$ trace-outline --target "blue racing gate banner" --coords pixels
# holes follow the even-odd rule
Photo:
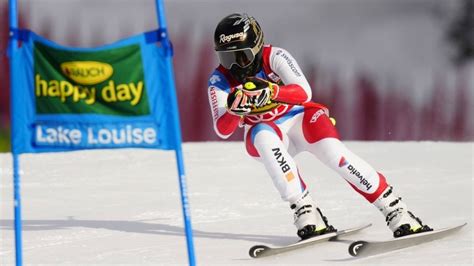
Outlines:
[[[173,134],[172,110],[169,103],[172,99],[165,61],[166,51],[160,46],[156,44],[158,40],[156,31],[142,34],[99,48],[73,48],[61,46],[41,37],[30,31],[21,31],[22,43],[18,49],[19,57],[15,62],[13,76],[17,85],[11,93],[15,108],[13,120],[16,125],[13,135],[13,152],[20,153],[62,151],[84,149],[137,147],[163,149],[176,149]]]

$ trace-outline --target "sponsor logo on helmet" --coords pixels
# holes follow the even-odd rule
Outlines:
[[[245,34],[244,32],[240,32],[238,33],[231,34],[229,35],[221,34],[219,37],[220,44],[221,43],[228,43],[235,39],[240,38],[238,39],[243,40],[245,38]]]
[[[234,22],[233,26],[236,26],[243,22],[244,24],[243,33],[244,31],[244,33],[248,31],[250,27],[250,19],[248,15],[246,14],[244,14],[240,15],[233,16],[230,18],[241,18],[235,22]]]
[[[76,82],[80,84],[88,85],[92,85],[100,83],[106,80],[112,76],[113,72],[112,66],[106,63],[99,62],[93,61],[73,61],[69,62],[65,62],[61,64],[61,69],[64,74],[71,79]]]

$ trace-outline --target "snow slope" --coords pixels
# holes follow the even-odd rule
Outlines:
[[[198,265],[304,265],[361,264],[472,265],[473,259],[473,193],[473,143],[413,142],[347,142],[348,146],[386,175],[415,213],[432,226],[438,228],[468,222],[467,226],[457,234],[441,240],[425,244],[416,249],[408,249],[366,259],[348,260],[347,243],[327,243],[274,257],[255,260],[246,255],[250,246],[257,243],[279,245],[297,240],[292,222],[292,216],[286,203],[282,202],[262,166],[246,156],[240,142],[212,143],[185,143],[184,149]],[[24,229],[24,264],[123,264],[136,265],[140,264],[163,265],[187,263],[174,156],[171,152],[130,149],[32,155],[21,156]],[[378,211],[368,204],[339,177],[306,153],[297,157],[303,175],[320,206],[333,224],[340,229],[370,222],[374,224],[372,229],[345,239],[389,239],[391,235]],[[0,265],[10,265],[14,263],[12,207],[11,159],[9,154],[0,154],[0,195],[1,199],[0,220]]]

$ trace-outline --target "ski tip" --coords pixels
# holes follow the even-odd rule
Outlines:
[[[348,249],[350,255],[355,257],[359,255],[363,250],[366,247],[364,246],[368,243],[365,241],[356,241],[351,244]]]
[[[269,247],[264,245],[256,245],[252,247],[251,247],[249,251],[249,253],[250,257],[255,258],[256,258],[260,257],[263,253],[265,251],[269,249]]]

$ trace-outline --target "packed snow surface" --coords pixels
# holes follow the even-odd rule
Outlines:
[[[367,264],[472,265],[473,261],[473,193],[473,143],[413,142],[347,142],[348,147],[365,159],[386,176],[414,213],[432,227],[441,228],[468,222],[467,226],[457,233],[441,240],[378,256],[353,260],[347,252],[348,242],[325,243],[272,257],[252,260],[248,255],[248,249],[254,244],[279,245],[295,242],[297,238],[288,204],[282,201],[262,165],[246,155],[242,142],[211,142],[207,143],[185,143],[183,147],[194,234],[196,257],[198,265],[298,265]],[[131,265],[146,264],[154,265],[187,264],[187,257],[174,152],[133,149],[122,149],[27,155],[21,155],[21,178],[24,260],[24,264],[127,264]],[[391,234],[384,222],[384,217],[351,188],[345,181],[309,154],[300,154],[297,158],[302,175],[323,212],[336,228],[352,227],[373,222],[372,228],[343,238],[349,240],[361,239],[376,240],[391,239]],[[0,154],[0,265],[14,265],[13,209],[11,154]]]

